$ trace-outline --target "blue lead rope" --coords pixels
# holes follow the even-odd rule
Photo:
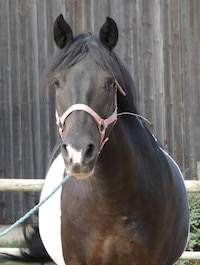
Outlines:
[[[56,192],[69,178],[69,177],[67,174],[63,179],[54,189],[54,190],[41,201],[30,210],[23,216],[19,219],[13,224],[1,233],[0,232],[0,237],[2,237],[7,234],[11,231],[17,226],[22,223],[27,219],[34,213],[38,210],[40,206],[41,206]]]

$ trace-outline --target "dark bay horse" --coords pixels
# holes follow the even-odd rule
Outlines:
[[[70,177],[60,190],[54,194],[52,198],[41,207],[39,213],[39,227],[42,240],[47,251],[56,264],[78,265],[171,265],[180,257],[187,243],[189,224],[189,211],[187,197],[182,175],[176,163],[163,149],[157,140],[149,131],[141,118],[137,114],[133,81],[127,70],[118,57],[114,50],[118,40],[118,29],[114,20],[109,17],[99,31],[99,38],[90,33],[81,34],[74,36],[71,28],[61,14],[54,23],[54,39],[60,50],[48,70],[47,76],[53,84],[56,91],[56,112],[57,122],[62,141],[58,154],[54,158],[47,175],[41,197],[42,198],[58,184],[67,173]],[[128,112],[136,115],[122,115]]]

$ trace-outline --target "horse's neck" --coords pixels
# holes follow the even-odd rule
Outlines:
[[[93,184],[96,185],[96,189],[101,193],[106,196],[115,196],[120,194],[122,195],[127,193],[127,191],[130,187],[134,188],[134,182],[137,176],[135,174],[136,170],[135,165],[135,157],[133,144],[132,137],[134,137],[134,126],[132,126],[133,131],[131,133],[131,126],[128,128],[121,123],[116,125],[116,128],[114,128],[110,139],[106,144],[102,152],[99,157],[99,161],[93,179]]]
[[[134,121],[127,119],[125,125],[117,124],[117,127],[113,131],[110,139],[105,146],[99,157],[99,161],[94,175],[91,179],[91,183],[96,195],[100,198],[101,202],[100,204],[104,211],[115,213],[128,214],[128,211],[134,207],[137,209],[138,205],[141,205],[141,197],[148,201],[148,189],[144,195],[144,187],[147,181],[151,181],[152,174],[149,175],[149,164],[145,164],[145,159],[147,159],[155,162],[156,158],[153,153],[158,153],[156,152],[152,152],[156,146],[150,132],[146,129],[138,119],[134,117]],[[150,179],[146,179],[147,174]]]

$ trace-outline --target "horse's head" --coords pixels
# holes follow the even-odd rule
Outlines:
[[[99,31],[99,39],[91,34],[83,34],[73,37],[72,30],[61,14],[56,20],[54,24],[54,39],[58,47],[61,49],[54,64],[55,72],[54,70],[53,81],[56,92],[56,110],[57,122],[63,143],[61,149],[66,167],[66,173],[77,178],[84,178],[90,176],[93,172],[99,154],[108,138],[110,131],[117,119],[117,90],[124,96],[125,93],[117,81],[117,77],[111,66],[113,64],[115,68],[117,67],[111,54],[114,47],[116,46],[118,38],[118,31],[116,23],[109,17]]]

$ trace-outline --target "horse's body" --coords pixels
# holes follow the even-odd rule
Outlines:
[[[74,265],[83,264],[100,265],[98,264],[171,265],[176,261],[183,251],[187,242],[189,222],[189,213],[186,193],[181,173],[178,167],[172,159],[159,145],[155,139],[137,116],[120,116],[113,129],[114,123],[109,124],[103,139],[99,140],[98,123],[91,112],[75,104],[83,104],[88,106],[104,119],[111,116],[115,107],[115,78],[120,83],[117,103],[119,112],[128,111],[136,113],[133,97],[133,84],[127,72],[112,50],[117,41],[117,26],[111,19],[107,19],[100,32],[100,42],[92,34],[87,34],[74,38],[70,28],[60,15],[55,23],[54,34],[57,45],[61,48],[60,63],[58,57],[52,71],[57,92],[57,117],[61,135],[63,141],[62,152],[54,161],[49,171],[42,195],[43,197],[47,191],[46,187],[52,182],[59,182],[63,177],[64,171],[72,176],[55,196],[58,199],[52,199],[48,202],[49,208],[44,205],[40,210],[40,232],[45,246],[56,263]],[[95,57],[93,53],[102,49],[100,55]],[[105,144],[105,139],[109,134],[109,141]],[[54,207],[50,206],[52,201]],[[110,62],[115,62],[112,66]],[[72,111],[71,106],[75,106]]]
[[[179,258],[185,247],[188,238],[189,218],[189,212],[186,191],[181,173],[177,165],[158,143],[156,139],[137,116],[123,115],[118,117],[116,123],[116,111],[118,106],[118,113],[125,112],[137,113],[134,101],[134,89],[131,77],[116,55],[113,50],[118,38],[117,27],[114,21],[109,18],[100,30],[99,39],[90,34],[83,34],[74,38],[71,29],[60,15],[54,25],[54,38],[61,50],[49,70],[49,76],[54,79],[56,94],[57,121],[62,140],[61,153],[54,160],[48,172],[42,193],[42,199],[58,183],[62,180],[64,173],[71,176],[59,191],[40,209],[39,216],[40,234],[47,251],[57,264],[76,265],[171,265]]]
[[[44,218],[40,223],[40,232],[45,246],[50,255],[57,264],[129,264],[172,264],[181,254],[186,244],[188,229],[188,213],[184,187],[182,181],[181,175],[177,166],[171,158],[151,139],[158,155],[152,158],[148,156],[147,146],[143,146],[144,153],[149,162],[149,165],[141,164],[138,166],[150,177],[145,182],[140,175],[133,177],[131,172],[136,169],[133,162],[135,157],[124,157],[123,159],[127,160],[127,168],[119,167],[120,175],[115,169],[119,164],[123,163],[120,158],[120,152],[114,151],[112,156],[113,162],[109,164],[110,157],[105,156],[106,161],[99,157],[101,170],[105,167],[106,173],[102,180],[95,177],[78,181],[74,178],[70,178],[63,188],[62,193],[58,192],[40,209],[40,218]],[[44,188],[49,185],[48,193],[58,182],[62,180],[64,163],[60,154],[53,163],[48,174]],[[162,169],[164,172],[167,161],[165,159],[170,163],[166,173],[153,171],[155,174],[149,174],[151,169],[155,164],[155,169],[160,161],[164,164]],[[123,143],[118,143],[121,148],[130,148]],[[139,131],[137,128],[135,136],[135,141],[137,141]],[[105,148],[106,153],[109,154],[109,144]],[[142,126],[136,119],[136,126]],[[62,208],[62,218],[58,213]],[[142,155],[139,149],[137,155]],[[160,178],[161,173],[166,177]],[[43,189],[43,196],[47,195]]]

